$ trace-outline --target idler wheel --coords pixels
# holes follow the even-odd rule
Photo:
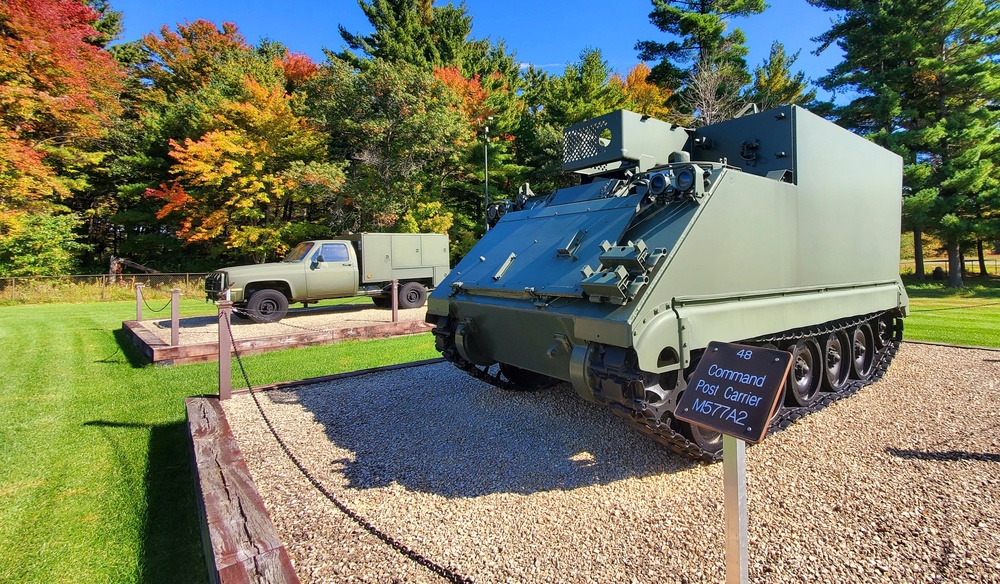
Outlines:
[[[792,355],[791,370],[789,374],[786,386],[786,394],[789,405],[803,407],[811,405],[817,401],[820,396],[820,389],[822,382],[822,360],[819,344],[812,338],[800,340],[787,349]]]
[[[873,370],[875,353],[875,336],[871,327],[868,323],[864,323],[855,328],[852,334],[853,348],[853,364],[851,375],[853,378],[863,380],[868,378],[871,374]]]
[[[681,422],[680,427],[682,434],[701,449],[709,453],[714,454],[720,452],[722,448],[723,435],[716,431],[710,430],[685,422]]]
[[[838,391],[844,388],[849,380],[853,360],[851,340],[845,331],[836,331],[823,336],[820,342],[824,361],[825,376],[824,381],[824,389],[830,391]]]
[[[889,314],[883,314],[875,321],[875,340],[876,348],[880,349],[891,343],[893,339],[895,325],[893,316]]]

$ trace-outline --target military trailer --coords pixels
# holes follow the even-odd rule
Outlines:
[[[710,341],[736,342],[791,351],[793,360],[781,407],[772,414],[770,429],[780,428],[882,377],[899,345],[909,301],[898,276],[902,162],[898,156],[799,107],[786,106],[691,130],[620,110],[567,128],[564,133],[564,169],[581,174],[581,184],[536,197],[526,185],[515,200],[493,204],[488,213],[492,228],[429,297],[427,321],[436,322],[436,347],[457,366],[478,378],[503,388],[535,388],[568,380],[582,398],[608,406],[641,431],[677,451],[708,462],[720,458],[721,435],[674,419],[673,411],[702,352]]]
[[[416,308],[424,305],[428,289],[438,286],[449,270],[449,242],[447,234],[409,234],[364,233],[347,236],[341,239],[308,241],[300,243],[279,262],[239,266],[217,270],[205,278],[206,299],[217,301],[229,297],[237,309],[236,314],[245,315],[258,322],[276,322],[285,317],[289,303],[301,302],[306,304],[328,299],[355,296],[370,296],[376,306],[387,308],[391,306],[391,282],[396,279],[400,285],[398,297],[400,308]]]

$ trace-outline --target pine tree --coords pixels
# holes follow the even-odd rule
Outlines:
[[[788,56],[782,43],[773,41],[768,58],[759,66],[754,69],[752,86],[748,90],[748,101],[757,105],[763,110],[786,104],[805,104],[814,100],[817,92],[809,89],[809,84],[801,70],[793,75],[791,69],[799,55],[799,51]]]
[[[743,84],[750,81],[745,60],[748,51],[745,46],[746,38],[738,28],[726,34],[726,19],[731,17],[746,16],[762,13],[766,7],[764,0],[652,0],[653,10],[649,15],[650,21],[662,31],[674,38],[665,43],[654,41],[639,41],[635,47],[642,61],[659,61],[652,69],[651,80],[674,90],[686,86],[699,64],[708,63],[718,69],[730,69],[739,72]]]
[[[434,68],[461,64],[464,47],[472,30],[472,17],[468,15],[464,4],[457,7],[450,3],[444,6],[433,6],[431,0],[358,0],[358,4],[374,29],[373,33],[364,36],[347,31],[343,26],[339,26],[340,35],[350,50],[341,51],[337,57],[357,68],[365,67],[369,59],[377,58],[390,62],[405,62],[429,72]],[[361,51],[360,56],[351,51]]]
[[[904,205],[906,225],[913,229],[918,246],[923,228],[934,233],[946,243],[949,260],[949,286],[962,286],[962,244],[997,232],[994,215],[1000,195],[1000,45],[1000,9],[996,0],[884,0],[880,2],[846,3],[841,0],[809,0],[813,5],[844,12],[829,31],[820,36],[821,50],[835,43],[845,51],[845,60],[819,81],[826,89],[854,91],[859,95],[846,106],[833,108],[833,114],[842,125],[869,135],[872,139],[904,156],[905,181],[913,199]]]

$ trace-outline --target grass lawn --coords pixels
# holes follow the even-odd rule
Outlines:
[[[940,281],[921,284],[911,280],[904,280],[910,300],[911,315],[905,320],[904,339],[930,341],[964,345],[1000,347],[1000,279],[994,278],[983,280],[979,278],[968,278],[964,289],[948,289]]]
[[[0,307],[0,410],[4,415],[0,430],[0,562],[0,582],[206,582],[189,462],[183,397],[217,392],[217,363],[172,367],[136,366],[135,355],[119,348],[121,320],[134,318],[134,303],[128,302]],[[429,335],[289,350],[244,358],[252,383],[263,384],[439,356]],[[181,316],[213,314],[216,307],[197,300],[181,299]],[[234,387],[241,386],[241,376],[234,370]]]

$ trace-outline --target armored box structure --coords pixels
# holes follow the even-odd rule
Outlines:
[[[880,378],[898,347],[909,302],[898,276],[902,162],[898,156],[799,107],[787,106],[691,130],[622,110],[565,129],[564,168],[582,174],[581,184],[536,197],[526,187],[515,201],[503,201],[489,210],[496,223],[428,299],[428,320],[435,321],[438,349],[461,368],[496,385],[512,388],[544,385],[555,380],[570,381],[581,397],[607,405],[643,431],[676,450],[707,461],[718,458],[722,436],[673,420],[673,407],[686,387],[685,379],[710,341],[740,342],[792,351],[793,364],[781,410],[773,414],[774,429]]]

